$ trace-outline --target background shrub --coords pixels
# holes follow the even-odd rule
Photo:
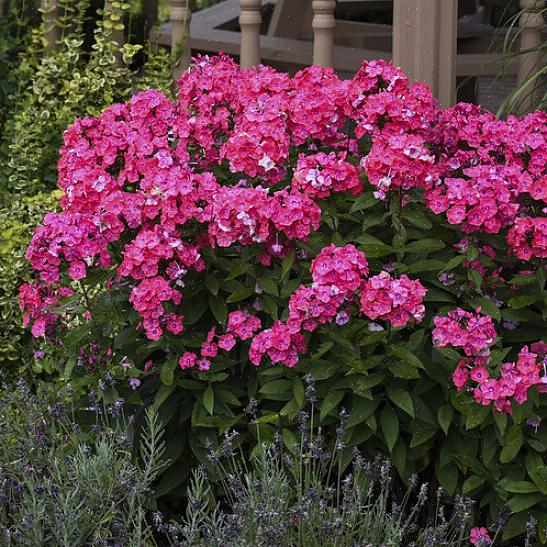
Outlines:
[[[170,64],[168,55],[154,50],[147,44],[144,65],[132,65],[135,55],[142,49],[142,45],[126,43],[120,48],[112,39],[113,27],[120,24],[118,14],[106,13],[97,21],[89,51],[83,47],[86,37],[84,29],[89,2],[83,0],[76,3],[68,1],[60,2],[66,18],[59,20],[62,27],[62,40],[57,50],[47,54],[42,49],[43,27],[36,30],[31,44],[9,76],[16,90],[7,99],[9,104],[0,151],[6,165],[0,172],[0,196],[11,192],[30,195],[56,188],[58,151],[64,130],[77,117],[98,115],[106,106],[126,100],[135,92],[151,85],[168,91]],[[123,3],[121,7],[122,20],[131,5]]]
[[[61,191],[50,193],[39,193],[33,196],[22,196],[0,210],[0,370],[8,377],[28,376],[31,370],[36,373],[41,372],[41,361],[35,361],[33,357],[33,341],[27,330],[23,329],[17,294],[18,288],[21,284],[31,279],[31,270],[24,256],[36,224],[42,220],[46,212],[55,210]]]

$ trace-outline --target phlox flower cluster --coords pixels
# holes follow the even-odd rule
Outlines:
[[[425,194],[426,204],[437,214],[442,212],[446,214],[447,221],[452,224],[461,224],[462,231],[469,232],[483,231],[489,233],[498,233],[502,228],[511,224],[521,207],[519,199],[523,184],[530,178],[516,166],[494,165],[478,165],[463,169],[463,177],[455,178],[445,178],[443,184],[437,186]]]
[[[201,346],[199,357],[195,352],[186,352],[179,358],[179,366],[183,369],[189,369],[194,368],[202,372],[209,370],[212,363],[211,359],[216,357],[220,349],[228,352],[233,349],[238,340],[243,341],[252,338],[254,333],[262,327],[261,320],[257,317],[252,315],[246,310],[238,310],[228,314],[225,331],[222,335],[217,333],[217,327],[213,327],[208,333],[206,339]]]
[[[363,282],[363,278],[368,277],[368,263],[364,254],[351,244],[342,247],[338,247],[333,244],[322,250],[312,262],[311,267],[311,274],[314,285],[325,286],[333,285],[341,292],[348,294],[359,289]]]
[[[142,325],[149,340],[159,340],[163,334],[162,323],[166,323],[167,328],[176,334],[182,332],[181,316],[174,317],[170,314],[166,314],[163,305],[164,302],[173,301],[175,305],[180,304],[181,298],[181,293],[177,290],[172,288],[168,281],[163,276],[156,276],[143,279],[131,291],[129,300],[143,319]]]
[[[525,345],[519,353],[516,362],[508,362],[502,363],[497,374],[490,370],[487,364],[477,363],[476,359],[468,358],[460,360],[453,374],[453,381],[459,391],[465,388],[472,392],[476,402],[485,406],[493,404],[498,412],[512,414],[511,401],[521,405],[527,401],[528,391],[535,385],[540,392],[547,392],[547,358],[543,355],[534,353]]]
[[[364,61],[361,67],[349,84],[348,95],[348,111],[351,117],[357,121],[356,135],[359,139],[366,134],[374,134],[382,130],[420,131],[430,128],[430,121],[436,110],[436,103],[428,87],[420,83],[410,84],[401,69],[381,60],[374,61]]]
[[[463,349],[466,357],[459,361],[452,376],[452,380],[459,391],[465,388],[472,392],[476,402],[486,406],[493,404],[497,412],[512,413],[511,401],[521,404],[526,402],[529,389],[536,385],[540,391],[547,392],[547,353],[544,343],[533,344],[530,350],[526,345],[521,349],[516,362],[502,363],[496,376],[490,365],[490,348],[493,344],[496,334],[491,318],[480,314],[480,309],[475,314],[459,309],[455,309],[448,313],[447,317],[434,317],[433,343],[437,348],[450,346]]]
[[[313,155],[300,154],[293,176],[292,187],[302,190],[308,196],[319,199],[327,198],[334,192],[348,192],[354,195],[362,194],[363,184],[359,177],[358,168],[346,161],[347,153],[343,152],[336,153],[332,152],[328,154],[320,152]]]
[[[354,292],[362,285],[364,279],[368,274],[368,265],[365,255],[351,244],[341,247],[331,245],[322,250],[312,262],[311,267],[312,283],[310,287],[302,285],[289,297],[289,316],[286,322],[278,322],[270,329],[266,329],[254,338],[249,355],[252,363],[256,365],[260,364],[265,354],[274,362],[279,362],[292,367],[298,362],[298,355],[305,346],[302,331],[312,332],[321,324],[330,323],[336,318],[342,306],[352,301]],[[288,336],[279,347],[278,343],[281,339],[280,333],[284,333]]]
[[[406,190],[416,187],[424,188],[431,185],[435,179],[434,155],[426,147],[422,136],[401,132],[391,133],[385,132],[374,137],[373,145],[370,152],[362,161],[368,176],[369,182],[377,188],[376,197],[384,200],[388,191],[400,188]]]
[[[272,327],[259,332],[253,339],[249,352],[249,359],[256,367],[260,364],[265,354],[273,364],[281,363],[288,367],[291,367],[297,364],[299,359],[298,354],[306,352],[306,345],[304,337],[301,333],[292,333],[287,325],[280,321],[275,321]]]
[[[530,202],[535,203],[534,210],[544,212],[547,196],[547,115],[543,112],[536,112],[521,118],[511,116],[506,120],[496,120],[492,113],[483,111],[477,106],[460,103],[447,110],[439,110],[435,122],[435,128],[428,136],[429,146],[435,151],[438,179],[433,186],[427,187],[424,195],[426,203],[436,214],[444,213],[449,223],[461,225],[462,231],[496,233],[517,223],[523,225],[521,218],[526,218],[530,212]],[[537,241],[533,240],[529,250],[523,248],[520,258],[527,260],[542,253],[541,244],[536,252]],[[531,217],[541,223],[545,216]]]
[[[23,323],[25,327],[32,322],[31,332],[34,337],[38,337],[48,333],[60,317],[52,312],[61,298],[71,296],[74,292],[66,287],[61,287],[55,292],[45,284],[37,283],[32,284],[24,283],[19,290],[19,295],[20,309],[23,314]]]
[[[216,244],[222,247],[228,247],[234,243],[246,245],[271,241],[277,234],[282,233],[289,239],[294,238],[305,239],[310,233],[318,228],[321,213],[319,207],[307,196],[296,191],[289,192],[282,190],[269,196],[269,190],[259,186],[255,188],[231,187],[223,187],[213,196],[209,232],[212,244]]]
[[[323,249],[311,263],[312,286],[301,285],[289,298],[289,316],[285,323],[278,322],[277,328],[264,331],[251,344],[251,360],[255,365],[259,365],[264,355],[272,356],[270,352],[277,348],[276,361],[292,367],[297,363],[301,338],[296,338],[296,344],[283,342],[281,349],[276,346],[281,331],[290,333],[289,342],[293,336],[316,330],[319,325],[335,322],[340,326],[350,321],[347,306],[361,298],[360,311],[371,319],[379,318],[390,322],[395,326],[403,327],[412,321],[419,322],[424,318],[425,308],[422,303],[426,291],[419,281],[414,281],[403,275],[398,279],[394,279],[386,272],[368,279],[368,265],[365,255],[351,244],[343,247],[330,246]]]
[[[515,220],[515,222],[507,234],[507,241],[510,246],[511,252],[519,258],[523,260],[529,260],[534,257],[543,258],[547,258],[547,218],[543,217],[520,217]]]
[[[475,357],[487,357],[490,353],[490,348],[494,343],[496,332],[491,317],[480,313],[480,309],[477,309],[475,313],[468,312],[460,308],[457,308],[448,312],[447,316],[436,316],[434,319],[434,328],[432,332],[433,343],[435,347],[445,347],[450,346],[463,349],[465,355]]]
[[[486,547],[492,543],[492,540],[489,534],[487,529],[483,527],[476,527],[471,529],[470,536],[470,543],[476,547]]]
[[[379,319],[389,321],[394,327],[402,327],[412,321],[421,322],[425,314],[425,307],[422,302],[427,291],[418,280],[412,280],[403,274],[398,278],[392,278],[388,272],[383,271],[378,275],[374,276],[367,280],[360,292],[360,311],[372,320]]]

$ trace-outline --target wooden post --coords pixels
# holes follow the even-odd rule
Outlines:
[[[429,85],[442,106],[447,107],[455,103],[457,40],[457,0],[394,0],[393,29],[393,56],[394,64],[402,68],[411,81],[421,81]]]
[[[179,79],[184,71],[189,67],[191,58],[190,29],[191,12],[189,0],[170,0],[169,3],[171,26],[171,54],[174,59],[174,64],[172,74],[174,80]]]
[[[149,36],[150,32],[155,25],[157,21],[158,13],[158,0],[143,0],[143,14],[145,25],[145,36]]]
[[[44,49],[46,54],[55,51],[59,48],[59,42],[61,35],[57,19],[59,15],[59,8],[57,0],[41,0],[40,4],[41,8],[44,32]]]
[[[260,28],[262,21],[260,10],[261,6],[261,0],[240,0],[240,10],[239,23],[241,31],[240,58],[240,67],[245,68],[260,65]]]
[[[336,24],[334,13],[336,6],[336,0],[313,0],[312,5],[313,15],[312,26],[314,34],[313,57],[313,64],[319,66],[334,67],[334,32]]]
[[[545,0],[520,0],[520,5],[522,12],[519,20],[520,36],[518,63],[519,62],[517,78],[518,85],[522,84],[536,71],[542,68],[542,58],[543,52],[539,50],[542,40],[541,30],[544,24],[544,19],[541,11],[545,6]],[[528,83],[523,89],[517,109],[521,114],[529,111],[533,108],[539,82],[535,80]],[[527,51],[534,49],[536,51]]]

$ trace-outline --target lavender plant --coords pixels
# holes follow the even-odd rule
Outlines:
[[[58,546],[103,545],[136,546],[155,545],[151,529],[146,520],[148,501],[151,495],[151,486],[161,466],[163,450],[161,425],[153,409],[146,411],[141,441],[142,466],[135,465],[132,455],[132,445],[128,420],[123,418],[123,402],[118,400],[109,405],[99,406],[96,395],[91,393],[86,413],[92,417],[89,434],[77,424],[70,386],[53,399],[43,389],[34,394],[27,385],[22,382],[3,391],[0,395],[0,544],[4,546]]]
[[[220,546],[225,547],[296,546],[355,547],[371,546],[455,547],[469,545],[473,503],[469,498],[457,497],[449,504],[443,503],[444,493],[440,487],[428,504],[428,484],[419,484],[416,476],[412,477],[403,495],[396,497],[391,480],[391,465],[389,461],[378,458],[372,462],[366,461],[357,449],[353,449],[348,462],[345,439],[345,426],[349,417],[342,409],[334,440],[326,439],[321,428],[314,426],[315,389],[312,378],[308,376],[306,394],[311,410],[299,414],[299,437],[275,434],[272,441],[258,443],[250,462],[245,460],[239,447],[239,434],[235,431],[228,431],[219,446],[208,445],[208,465],[195,469],[188,493],[187,509],[181,523],[167,522],[159,512],[154,515],[154,525],[169,540],[169,545],[180,547]],[[250,410],[259,437],[261,420],[257,415],[255,402],[251,400]],[[433,519],[424,525],[424,516],[428,505],[433,507]],[[495,542],[501,528],[500,524],[493,531],[488,546]]]

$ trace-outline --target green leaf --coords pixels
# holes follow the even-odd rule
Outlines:
[[[449,495],[453,495],[456,489],[458,480],[458,470],[457,466],[452,463],[450,463],[444,466],[436,466],[436,475],[439,482],[442,487],[446,490]]]
[[[397,414],[389,404],[386,404],[383,409],[380,418],[380,422],[384,439],[389,450],[391,453],[398,438],[399,432],[399,420]]]
[[[466,429],[472,429],[482,424],[486,418],[490,413],[489,407],[474,405],[470,410],[466,417]]]
[[[277,394],[286,392],[292,390],[292,382],[287,379],[278,379],[267,383],[261,387],[260,392],[265,395]]]
[[[327,394],[321,404],[320,416],[320,420],[323,421],[326,416],[339,404],[345,395],[345,392],[339,390],[337,391],[332,391]]]
[[[508,300],[508,304],[511,308],[516,309],[523,308],[533,303],[538,299],[538,295],[519,295],[513,297]]]
[[[372,192],[368,193],[364,193],[357,198],[353,204],[350,209],[350,213],[366,209],[372,207],[377,204],[379,200],[375,197]]]
[[[521,512],[512,515],[507,522],[507,523],[503,528],[503,535],[502,539],[504,542],[525,532],[526,526],[529,520],[528,512]]]
[[[464,481],[462,488],[462,492],[465,496],[470,494],[482,486],[485,482],[485,478],[477,475],[473,475]]]
[[[535,493],[539,491],[537,487],[533,482],[525,481],[513,480],[505,476],[497,485],[508,492],[515,493],[524,494]]]
[[[294,251],[293,251],[283,259],[281,266],[282,278],[286,277],[293,265],[295,261],[295,255]]]
[[[293,380],[293,391],[294,397],[296,402],[300,408],[304,405],[304,386],[300,378],[296,377]]]
[[[389,398],[392,402],[411,416],[414,417],[414,407],[411,395],[407,392],[401,389],[393,388],[388,386],[387,393]]]
[[[403,477],[406,475],[405,470],[407,463],[407,448],[406,444],[400,436],[397,441],[391,454],[391,459],[400,476]]]
[[[176,368],[177,364],[177,358],[172,358],[164,363],[161,367],[160,372],[160,379],[163,384],[168,385],[172,385],[174,378],[174,372]]]
[[[353,383],[354,391],[360,395],[364,392],[380,384],[384,381],[384,375],[376,373],[372,373],[372,374],[360,376],[355,379]]]
[[[412,352],[408,349],[404,347],[399,345],[391,346],[391,352],[404,362],[414,367],[419,368],[424,368],[423,364],[419,358]]]
[[[365,421],[370,415],[374,413],[379,403],[379,401],[370,400],[360,397],[355,396],[353,404],[350,410],[348,420],[346,425],[349,428],[359,424]]]
[[[438,271],[443,268],[445,263],[439,260],[431,259],[424,260],[418,261],[409,266],[406,273],[412,274],[415,273],[427,271]]]
[[[218,279],[212,275],[211,274],[207,274],[204,279],[204,284],[205,286],[211,294],[216,295],[218,294],[220,286],[220,283]]]
[[[171,385],[161,384],[155,394],[154,399],[154,404],[156,408],[159,408],[168,397],[172,394],[175,389],[176,385],[172,382]]]
[[[393,247],[383,244],[369,244],[360,246],[368,258],[375,258],[385,256],[390,254],[394,252]]]
[[[437,420],[443,431],[446,435],[452,422],[454,412],[452,406],[447,404],[440,407],[437,412]]]
[[[226,276],[226,280],[229,280],[234,279],[248,272],[252,268],[252,264],[248,263],[237,264],[234,268],[233,267],[230,271],[227,277]]]
[[[443,271],[449,271],[456,268],[458,266],[462,264],[466,259],[466,257],[462,255],[458,256],[456,256],[450,259],[443,268]]]
[[[268,278],[261,278],[256,282],[265,292],[272,295],[277,296],[279,295],[278,286],[274,279]]]
[[[319,359],[324,355],[334,346],[334,342],[328,341],[323,343],[322,343],[314,354],[313,353],[310,360],[315,361]]]
[[[445,247],[445,243],[443,241],[435,239],[430,239],[426,238],[418,241],[410,242],[405,248],[406,253],[421,254],[427,254],[441,249]]]
[[[202,401],[205,408],[210,415],[212,415],[214,410],[214,392],[211,385],[208,385],[203,394]]]
[[[300,443],[294,433],[288,429],[284,428],[282,431],[282,436],[284,443],[286,447],[290,452],[294,452],[297,447],[299,447]]]
[[[401,214],[402,218],[407,220],[416,227],[428,230],[432,228],[432,224],[430,220],[426,216],[423,212],[418,209],[412,208],[404,207]]]
[[[325,380],[333,376],[337,372],[339,371],[340,365],[338,362],[334,361],[319,360],[313,362],[313,366],[310,370],[310,373],[315,380]]]
[[[539,494],[533,494],[517,495],[513,497],[509,500],[507,504],[513,513],[518,513],[527,509],[531,507],[540,502],[545,501],[545,495],[537,493]]]
[[[543,494],[547,494],[547,466],[543,458],[538,454],[536,452],[530,451],[526,457],[525,463],[528,474],[534,483]]]
[[[524,440],[521,428],[517,425],[513,425],[508,430],[503,441],[503,447],[500,456],[500,463],[507,463],[513,460],[519,452]]]
[[[394,377],[410,380],[420,378],[420,374],[417,368],[414,367],[402,362],[397,362],[389,365],[389,370]]]
[[[225,324],[227,319],[228,310],[223,297],[217,296],[211,294],[209,297],[209,306],[213,315],[217,321],[221,324]]]
[[[469,280],[473,282],[477,288],[481,287],[483,282],[483,278],[481,274],[474,269],[470,268],[467,272],[467,276]]]
[[[432,426],[416,422],[414,423],[412,428],[413,432],[411,441],[410,448],[414,448],[428,441],[435,435],[438,430],[437,428]]]
[[[301,410],[302,406],[298,404],[298,402],[293,398],[288,401],[280,410],[279,414],[284,417],[295,417],[298,413]]]
[[[496,306],[492,300],[481,297],[471,299],[470,304],[475,308],[481,308],[481,312],[486,315],[488,315],[497,321],[501,321],[501,314],[500,309]]]
[[[239,301],[244,300],[255,294],[255,287],[246,287],[236,291],[230,295],[226,299],[226,303],[234,303]]]

